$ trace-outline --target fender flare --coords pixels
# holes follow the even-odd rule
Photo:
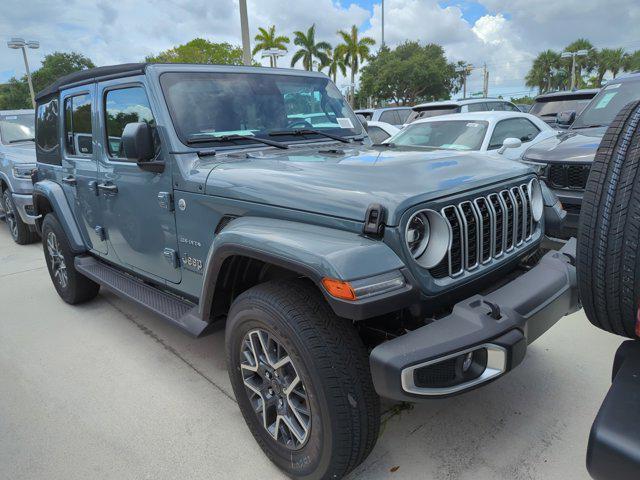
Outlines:
[[[42,212],[38,210],[38,198],[43,198],[47,200],[61,225],[69,241],[71,249],[74,253],[82,253],[87,251],[87,249],[79,229],[72,211],[68,203],[62,187],[58,184],[50,180],[38,181],[34,186],[33,195],[34,207],[36,215],[41,216]],[[39,218],[37,221],[38,228],[41,229],[43,218]]]
[[[338,315],[354,318],[367,316],[359,302],[348,302],[358,310],[352,315],[343,307],[347,302],[333,298],[320,285],[322,278],[327,277],[348,281],[377,275],[404,268],[403,262],[389,246],[378,240],[374,240],[352,232],[290,221],[255,217],[241,217],[230,222],[215,238],[211,246],[206,260],[198,313],[201,319],[208,321],[212,306],[219,273],[225,260],[231,256],[238,255],[256,259],[290,270],[310,279],[317,285]],[[395,302],[388,302],[396,308]]]

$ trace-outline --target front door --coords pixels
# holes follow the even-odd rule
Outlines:
[[[121,138],[125,125],[132,122],[145,122],[154,128],[157,160],[161,160],[166,153],[166,147],[162,145],[155,124],[154,115],[147,96],[144,79],[141,75],[138,82],[114,80],[98,84],[98,95],[102,129],[100,146],[99,177],[99,198],[104,210],[106,235],[110,246],[110,258],[115,262],[140,273],[175,283],[180,282],[181,278],[177,254],[177,241],[175,219],[171,204],[167,199],[172,190],[171,166],[167,165],[164,173],[155,173],[143,170],[135,162],[125,159]]]
[[[102,254],[107,254],[107,244],[102,233],[103,216],[100,207],[97,188],[98,178],[97,156],[94,150],[94,140],[98,134],[95,95],[96,85],[92,84],[64,91],[62,98],[64,132],[62,170],[62,186],[70,206],[74,209],[78,225],[84,240],[95,253]]]

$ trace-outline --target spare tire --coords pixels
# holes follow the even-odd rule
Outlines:
[[[634,101],[623,108],[608,128],[597,151],[587,183],[582,205],[578,235],[577,264],[579,293],[588,319],[596,326],[609,332],[631,338],[639,338],[640,332],[636,325],[640,295],[640,126],[640,101]]]

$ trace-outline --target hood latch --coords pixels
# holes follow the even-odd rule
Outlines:
[[[382,237],[384,230],[384,225],[386,213],[384,208],[381,204],[373,203],[368,206],[365,217],[365,221],[363,229],[364,234],[378,237]]]

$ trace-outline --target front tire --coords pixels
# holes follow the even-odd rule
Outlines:
[[[5,219],[12,237],[15,242],[20,245],[26,245],[38,241],[37,233],[31,230],[29,226],[23,222],[16,208],[10,191],[6,189],[2,197],[3,206],[4,206]]]
[[[241,411],[252,434],[267,456],[281,469],[296,479],[316,479],[341,478],[362,462],[371,451],[377,439],[380,422],[380,404],[370,376],[367,353],[351,321],[336,316],[313,286],[303,281],[267,282],[249,289],[236,299],[229,313],[226,330],[227,365],[233,389]]]
[[[81,274],[75,268],[74,263],[75,255],[72,251],[67,237],[55,214],[49,212],[42,223],[42,239],[45,258],[50,276],[59,295],[65,302],[73,305],[91,300],[98,294],[100,285]]]

